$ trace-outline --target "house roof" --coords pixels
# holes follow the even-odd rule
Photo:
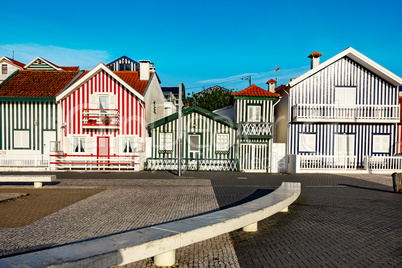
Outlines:
[[[16,65],[22,68],[24,68],[25,64],[22,63],[13,59],[9,58],[5,56],[4,55],[1,59],[0,57],[0,61],[4,59],[15,64]]]
[[[276,98],[280,97],[280,95],[276,93],[271,92],[263,89],[254,84],[241,91],[231,93],[231,98],[232,96],[237,97],[251,97],[270,98]]]
[[[147,86],[149,81],[140,81],[140,79],[139,72],[137,71],[112,71],[134,89],[140,93],[142,95],[143,95]],[[152,73],[151,71],[150,76],[151,78]]]
[[[81,72],[75,71],[66,71],[62,72],[46,71],[40,71],[20,70],[2,84],[0,86],[0,97],[14,97],[37,98],[54,98]]]
[[[140,63],[124,55],[123,56],[117,59],[112,61],[113,62],[108,63],[107,66],[108,66],[116,62],[117,61],[119,61],[121,59],[128,59],[128,60],[133,62],[137,64],[138,66],[139,64]]]
[[[395,86],[398,86],[402,84],[402,78],[401,78],[378,64],[372,60],[362,54],[351,47],[350,47],[312,69],[290,82],[288,84],[289,86],[293,86],[299,83],[305,79],[311,76],[325,68],[336,61],[344,57],[348,57],[375,74],[382,78],[386,81]]]
[[[161,87],[163,93],[166,93],[179,94],[179,87]]]
[[[79,66],[59,66],[39,56],[38,56],[35,58],[29,63],[23,66],[25,70],[27,68],[38,59],[39,59],[44,62],[48,65],[56,70],[61,71],[77,71],[79,70]]]
[[[182,111],[182,116],[185,116],[191,113],[196,112],[209,118],[217,122],[219,122],[235,129],[239,128],[238,127],[238,124],[229,119],[223,117],[219,115],[200,107],[195,105],[189,107],[185,107]],[[148,125],[151,129],[167,123],[178,119],[178,113],[175,113],[171,115],[163,118]]]
[[[62,66],[59,68],[61,68],[65,71],[79,71],[79,66]]]
[[[76,81],[70,85],[61,93],[56,97],[57,101],[61,100],[65,98],[71,94],[81,86],[87,82],[91,79],[97,74],[103,71],[109,75],[122,85],[129,91],[131,92],[141,100],[144,101],[144,98],[141,92],[145,92],[148,84],[152,79],[153,75],[148,81],[140,81],[139,77],[138,72],[124,71],[118,71],[114,72],[109,69],[104,63],[100,63],[94,68],[91,71],[87,72],[83,75]]]
[[[278,93],[279,94],[286,89],[287,86],[283,84],[275,88],[275,93]]]

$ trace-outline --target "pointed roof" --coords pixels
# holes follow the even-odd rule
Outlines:
[[[386,81],[395,86],[398,86],[402,84],[402,78],[401,78],[383,67],[351,47],[349,47],[340,53],[331,58],[305,73],[287,84],[290,86],[293,86],[299,83],[305,79],[318,72],[325,68],[331,64],[344,57],[347,57],[353,60],[370,71],[374,73]]]
[[[152,78],[147,81],[140,81],[138,72],[124,71],[113,72],[103,63],[101,63],[81,77],[62,92],[56,98],[57,101],[61,100],[65,98],[71,94],[81,86],[87,82],[99,73],[103,71],[109,75],[131,92],[141,100],[144,101],[144,98],[140,91],[145,92],[146,88],[148,84],[152,79]]]
[[[39,56],[38,56],[35,58],[29,63],[24,66],[24,69],[26,69],[31,65],[38,59],[44,62],[50,67],[58,71],[77,71],[79,70],[79,66],[66,66],[62,67],[55,64]]]
[[[65,72],[43,71],[20,70],[2,84],[0,84],[0,97],[14,97],[37,98],[54,98],[81,72],[77,71]]]
[[[5,56],[4,56],[0,58],[0,61],[5,60],[10,62],[18,66],[19,67],[24,68],[25,64],[22,63],[13,59],[9,58]]]
[[[280,95],[276,93],[271,92],[263,89],[254,84],[241,91],[231,93],[231,98],[232,96],[237,97],[251,97],[270,98],[276,98],[280,97]]]
[[[117,61],[119,61],[121,59],[126,59],[137,64],[138,66],[139,64],[140,63],[136,61],[124,55],[119,58],[115,60],[114,60],[111,62],[105,65],[108,66],[116,62]]]
[[[189,107],[185,107],[182,111],[182,116],[185,116],[193,112],[196,112],[204,116],[208,117],[217,122],[219,122],[235,129],[239,128],[238,127],[238,124],[229,119],[223,117],[219,115],[200,107],[196,105],[193,105]],[[150,124],[148,126],[152,129],[159,126],[178,119],[178,114],[177,112],[169,116],[165,117]]]

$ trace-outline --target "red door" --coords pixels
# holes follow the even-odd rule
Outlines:
[[[97,137],[97,155],[100,156],[105,157],[109,157],[110,153],[110,144],[109,137]]]

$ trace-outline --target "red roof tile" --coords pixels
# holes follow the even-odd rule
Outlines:
[[[147,86],[149,81],[140,81],[139,72],[137,71],[115,71],[113,72],[129,85],[138,92],[142,95],[143,95]],[[150,77],[152,76],[152,72],[151,71]]]
[[[282,92],[286,87],[287,86],[283,84],[275,88],[275,92],[278,93]]]
[[[263,89],[254,84],[241,91],[231,93],[232,96],[237,96],[256,97],[273,97],[277,98],[281,96],[280,95],[276,93],[271,92]]]
[[[271,79],[267,81],[266,84],[273,83],[275,83],[276,85],[277,81],[273,79]]]
[[[79,66],[61,66],[63,67],[59,67],[61,68],[65,71],[79,71]]]
[[[309,55],[308,58],[317,57],[319,57],[323,55],[323,54],[316,51],[315,51]]]
[[[65,71],[61,72],[47,71],[37,71],[21,70],[0,86],[0,97],[28,97],[49,98],[53,98],[57,96],[61,91],[79,72],[77,71]]]
[[[8,60],[17,65],[23,68],[23,67],[26,65],[22,63],[13,59],[6,57]]]

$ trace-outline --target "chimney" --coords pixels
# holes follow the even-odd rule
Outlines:
[[[148,81],[150,77],[150,70],[151,64],[149,60],[140,60],[140,81]]]
[[[271,79],[265,83],[268,84],[268,90],[271,92],[275,93],[275,90],[277,81],[273,79]]]
[[[312,59],[311,60],[311,64],[310,69],[312,69],[316,67],[320,64],[320,60],[319,59],[322,55],[323,54],[315,51],[309,55],[308,58]]]

